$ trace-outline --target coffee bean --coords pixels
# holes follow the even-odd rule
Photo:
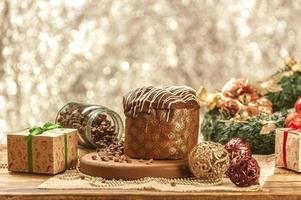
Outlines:
[[[85,128],[83,127],[81,127],[77,130],[81,133],[83,133],[85,130]]]
[[[110,160],[109,159],[107,156],[103,156],[102,155],[101,160],[106,162]]]

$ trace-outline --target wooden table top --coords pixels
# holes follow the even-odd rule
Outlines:
[[[268,178],[263,187],[263,191],[253,192],[211,192],[187,193],[167,192],[122,190],[47,190],[37,189],[36,187],[50,177],[46,175],[14,173],[8,172],[5,170],[0,170],[0,200],[5,199],[37,199],[41,200],[48,199],[83,199],[81,198],[90,199],[169,199],[176,200],[185,198],[186,200],[193,199],[202,199],[243,200],[250,199],[254,200],[259,199],[283,199],[287,200],[292,199],[301,199],[301,174],[294,173],[288,174],[276,174]],[[6,160],[6,149],[4,145],[0,145],[0,161]]]

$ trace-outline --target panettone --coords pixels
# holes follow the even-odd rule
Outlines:
[[[132,158],[149,159],[185,159],[193,147],[197,144],[199,128],[199,105],[194,90],[185,86],[176,86],[163,88],[147,87],[139,88],[126,95],[123,100],[124,112],[126,117],[125,126],[125,137],[124,148],[125,154]]]

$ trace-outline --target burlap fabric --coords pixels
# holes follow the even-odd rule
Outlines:
[[[262,187],[267,177],[273,175],[274,169],[274,158],[273,154],[268,156],[255,156],[261,167],[260,185],[252,186],[243,188],[235,186],[228,178],[223,178],[222,184],[214,183],[204,183],[197,179],[188,178],[176,179],[154,178],[145,178],[137,180],[132,181],[118,180],[106,180],[102,178],[88,176],[81,173],[77,170],[69,170],[62,174],[57,175],[49,179],[37,187],[43,189],[108,189],[141,190],[152,190],[166,192],[193,192],[216,191],[227,191],[231,192],[235,191],[239,192],[244,191],[257,191],[262,190]]]

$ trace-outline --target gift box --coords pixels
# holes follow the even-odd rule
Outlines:
[[[18,172],[27,172],[49,174],[56,174],[65,170],[76,166],[78,158],[77,153],[77,129],[57,128],[50,130],[42,131],[35,135],[30,135],[30,129],[14,133],[8,133],[7,136],[8,165],[8,170]]]
[[[294,130],[290,128],[278,128],[280,129],[276,129],[275,144],[275,166],[284,168],[296,171],[297,172],[301,172],[301,130]]]

